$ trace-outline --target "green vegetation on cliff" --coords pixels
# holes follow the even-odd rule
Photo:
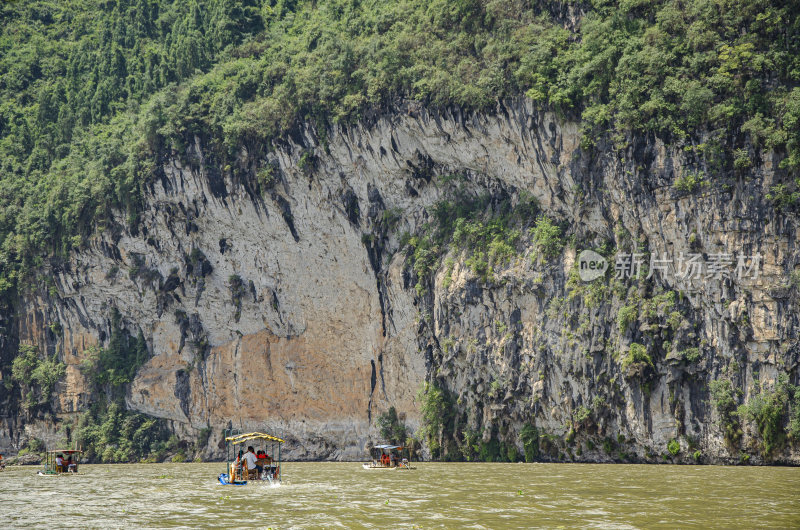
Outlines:
[[[399,418],[395,407],[391,406],[389,410],[378,417],[377,424],[379,428],[381,436],[384,442],[402,445],[406,444],[407,434],[407,427]]]
[[[452,201],[444,200],[437,203],[432,210],[432,221],[424,226],[421,235],[402,237],[402,244],[406,243],[412,268],[417,277],[416,290],[418,295],[424,295],[431,280],[431,274],[439,268],[442,257],[452,250],[466,253],[467,258],[465,263],[475,275],[487,282],[493,280],[495,271],[517,255],[517,247],[521,239],[521,230],[527,222],[532,221],[538,208],[534,199],[523,193],[513,207],[510,196],[494,200],[489,194],[474,196],[457,187]],[[549,257],[554,245],[558,245],[559,228],[551,225],[547,218],[542,216],[536,220],[536,226],[530,230],[532,234],[542,225],[547,225],[548,238],[543,247],[537,246]],[[452,271],[452,267],[448,273],[448,279]]]
[[[24,398],[22,406],[30,412],[40,406],[48,407],[51,395],[57,382],[65,375],[66,366],[52,357],[42,359],[39,355],[38,349],[30,345],[24,344],[20,346],[19,353],[14,359],[12,364],[11,377],[6,383],[7,389],[12,389],[15,382],[20,385],[21,394]]]
[[[325,123],[355,121],[402,98],[416,99],[432,107],[490,108],[501,98],[525,94],[538,104],[582,120],[588,139],[607,136],[623,143],[626,131],[650,131],[677,145],[684,145],[714,171],[749,167],[763,148],[776,150],[786,168],[800,167],[800,12],[797,2],[710,0],[642,2],[569,2],[510,0],[326,0],[37,0],[1,4],[0,9],[0,222],[0,292],[14,287],[47,257],[61,255],[82,244],[82,236],[104,223],[111,208],[126,208],[134,225],[143,182],[153,176],[165,154],[184,156],[197,135],[215,153],[211,160],[231,160],[242,144],[252,152],[268,149],[268,141],[289,133],[301,120],[314,120],[323,138]],[[796,184],[789,178],[775,194],[792,197]]]
[[[86,458],[96,462],[112,463],[119,462],[135,462],[149,457],[154,461],[161,461],[168,451],[175,451],[179,448],[177,440],[171,440],[163,420],[129,412],[118,402],[106,403],[101,401],[80,415],[77,421],[66,429],[68,441],[84,448]]]
[[[106,348],[91,348],[81,364],[81,369],[98,389],[105,389],[106,394],[117,394],[136,377],[136,372],[148,358],[147,346],[141,331],[135,340],[122,326],[122,317],[115,308],[111,313],[111,337]]]
[[[723,379],[710,382],[709,387],[711,400],[717,411],[725,439],[731,449],[737,448],[743,434],[742,425],[748,422],[752,424],[760,440],[760,449],[763,456],[767,457],[783,448],[788,439],[794,443],[800,440],[800,386],[791,384],[787,374],[781,372],[771,388],[762,388],[761,384],[756,382],[751,396],[745,403],[736,406],[743,391],[734,388],[729,380]]]
[[[149,354],[142,332],[134,339],[123,326],[121,315],[115,308],[110,314],[111,336],[106,348],[89,347],[80,368],[90,382],[90,406],[76,419],[63,421],[60,428],[64,444],[79,445],[86,450],[86,457],[95,462],[131,462],[145,459],[160,461],[169,454],[185,455],[188,450],[200,451],[206,446],[207,438],[191,444],[180,441],[169,433],[165,421],[151,416],[125,411],[124,397],[129,384]],[[18,384],[22,407],[32,416],[47,417],[55,410],[51,406],[51,397],[56,385],[66,374],[66,365],[53,356],[43,358],[36,347],[23,343],[11,365],[11,377],[4,384],[12,392]],[[42,451],[30,446],[29,452],[37,453]]]
[[[434,458],[440,457],[442,453],[442,442],[448,431],[452,431],[451,423],[453,418],[452,399],[448,393],[437,385],[425,382],[418,392],[417,398],[420,403],[420,411],[422,419],[422,426],[417,435],[420,439],[425,441]]]
[[[772,389],[765,389],[757,384],[757,393],[737,409],[737,415],[744,420],[754,422],[761,441],[761,451],[764,456],[769,456],[775,451],[780,450],[786,442],[787,434],[794,441],[800,440],[800,386],[789,383],[787,374],[781,373]]]

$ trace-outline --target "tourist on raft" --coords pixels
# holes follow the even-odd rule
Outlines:
[[[257,464],[258,459],[252,446],[248,446],[247,451],[244,455],[243,458],[247,465],[247,470],[252,470],[254,469],[258,471],[258,477],[263,471],[263,467]]]

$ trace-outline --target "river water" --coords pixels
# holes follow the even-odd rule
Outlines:
[[[93,528],[191,527],[338,528],[465,528],[592,527],[612,528],[739,527],[800,528],[800,468],[637,465],[420,463],[411,471],[362,470],[358,463],[284,463],[284,485],[275,488],[258,482],[240,487],[218,485],[216,478],[225,464],[183,464],[83,465],[79,476],[38,477],[34,467],[10,467],[0,474],[0,522],[4,527]]]

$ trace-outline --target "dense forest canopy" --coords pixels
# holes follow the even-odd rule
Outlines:
[[[800,198],[794,178],[800,163],[800,3],[759,0],[566,1],[530,0],[33,0],[0,3],[0,294],[23,286],[43,260],[63,257],[106,219],[111,208],[127,209],[133,223],[141,200],[140,188],[167,154],[181,153],[196,134],[222,157],[233,157],[241,145],[259,151],[304,120],[312,120],[322,132],[328,123],[357,121],[369,110],[380,110],[405,97],[433,107],[456,105],[471,111],[491,107],[500,99],[525,94],[538,105],[582,122],[587,139],[606,135],[622,145],[630,134],[656,134],[667,142],[716,157],[720,174],[750,168],[765,150],[777,152],[787,182],[773,191],[777,206],[787,208]]]

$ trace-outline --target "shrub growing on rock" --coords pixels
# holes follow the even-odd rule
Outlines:
[[[667,448],[669,452],[672,456],[676,456],[680,451],[680,444],[677,440],[673,439],[668,442]]]

